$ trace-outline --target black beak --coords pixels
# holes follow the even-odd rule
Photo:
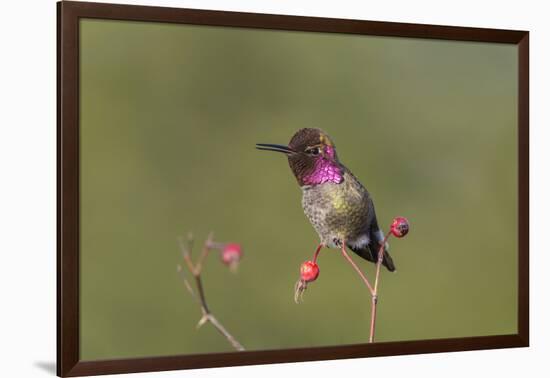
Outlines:
[[[295,152],[287,146],[275,144],[256,144],[256,148],[260,150],[262,150],[280,152],[287,154],[291,154]]]

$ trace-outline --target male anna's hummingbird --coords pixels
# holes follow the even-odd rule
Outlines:
[[[256,148],[262,150],[275,151],[287,154],[289,165],[303,192],[302,203],[305,214],[317,232],[320,238],[320,247],[339,248],[348,247],[360,256],[369,261],[376,263],[380,246],[384,240],[384,235],[378,225],[373,202],[367,190],[345,166],[338,159],[335,146],[330,137],[320,129],[310,128],[305,128],[297,131],[291,139],[288,146],[272,144],[257,144]],[[395,267],[385,245],[383,264],[390,271],[394,271]]]

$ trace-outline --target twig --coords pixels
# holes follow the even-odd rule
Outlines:
[[[380,271],[381,266],[383,261],[385,250],[385,246],[389,237],[392,232],[388,232],[385,237],[379,249],[378,253],[378,257],[376,267],[376,274],[375,278],[374,291],[372,296],[371,317],[370,332],[369,341],[370,343],[374,342],[375,327],[376,319],[377,308],[378,296],[378,287]]]
[[[376,272],[374,290],[375,294],[377,294],[380,270],[383,260],[385,251],[385,247],[388,239],[392,232],[388,232],[385,236],[379,248],[378,255],[378,259],[377,261]]]
[[[370,343],[374,342],[375,326],[376,320],[376,316],[378,297],[378,289],[380,270],[383,260],[385,248],[386,243],[391,233],[392,232],[388,232],[385,237],[379,249],[378,254],[376,265],[376,272],[374,288],[370,283],[367,278],[364,274],[349,255],[346,250],[345,241],[342,242],[341,250],[343,255],[352,266],[358,274],[368,288],[371,295],[371,309],[370,332],[369,341]]]
[[[197,325],[197,329],[207,322],[212,324],[228,341],[237,351],[244,351],[245,349],[227,330],[217,319],[211,312],[208,307],[202,282],[201,275],[204,262],[213,244],[213,234],[210,233],[203,247],[201,254],[196,263],[193,263],[191,256],[191,249],[193,241],[191,234],[188,235],[187,244],[179,237],[179,243],[182,253],[183,259],[194,278],[198,296],[195,292],[186,277],[181,266],[177,267],[182,277],[186,288],[197,302],[201,308],[202,316]]]
[[[319,244],[314,254],[313,261],[315,263],[317,262],[318,256],[321,250],[324,246],[323,244]]]
[[[370,283],[366,277],[346,251],[345,242],[344,240],[342,243],[341,251],[343,255],[352,266],[354,269],[358,274],[368,288],[371,295],[374,295],[374,290]]]
[[[194,268],[198,271],[199,276],[202,270],[202,266],[210,250],[211,246],[213,242],[213,234],[214,233],[210,232],[203,246],[201,254]]]
[[[200,302],[197,297],[191,285],[187,279],[183,271],[183,267],[180,265],[178,265],[177,268],[178,273],[180,273],[184,283],[184,285],[189,292],[193,299],[195,299],[200,305]]]

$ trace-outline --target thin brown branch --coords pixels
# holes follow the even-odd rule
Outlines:
[[[370,343],[374,342],[376,319],[378,296],[378,290],[380,271],[381,266],[384,258],[385,246],[389,237],[391,233],[389,232],[385,237],[379,249],[376,264],[376,273],[374,287],[370,284],[367,278],[346,251],[345,242],[342,243],[341,251],[343,255],[352,266],[358,274],[368,288],[371,295],[371,309],[370,330],[369,341]]]
[[[245,348],[229,333],[221,323],[217,320],[213,314],[209,313],[204,315],[210,323],[230,342],[234,349],[238,351],[245,351]]]
[[[371,300],[371,319],[370,326],[369,343],[373,343],[374,341],[375,328],[376,318],[377,301],[377,297],[376,295],[372,295]]]
[[[318,256],[321,250],[324,246],[322,243],[318,245],[314,254],[313,261],[315,263],[317,262]]]
[[[202,268],[203,264],[207,257],[211,248],[213,241],[213,232],[210,232],[203,246],[201,254],[195,266],[196,272],[200,275]]]
[[[376,266],[376,274],[375,278],[374,291],[372,295],[371,316],[370,332],[369,341],[370,343],[374,342],[375,330],[378,296],[378,289],[380,270],[383,261],[385,250],[386,243],[391,233],[392,232],[388,232],[385,237],[379,248],[377,261]]]
[[[385,237],[379,248],[378,255],[378,257],[376,267],[376,272],[374,289],[374,293],[377,294],[378,284],[379,280],[380,270],[383,260],[385,251],[385,247],[388,239],[392,232],[388,232]]]
[[[197,289],[199,294],[199,298],[203,311],[207,314],[211,313],[206,302],[206,299],[202,283],[200,272],[199,273],[194,275]]]
[[[191,285],[187,279],[183,270],[183,266],[179,265],[177,267],[178,272],[182,278],[184,285],[194,300],[195,299],[200,305],[200,302],[195,293],[194,290]]]
[[[187,266],[189,271],[193,274],[195,273],[195,268],[193,263],[191,257],[190,247],[192,246],[192,238],[190,234],[188,237],[188,245],[186,245],[182,238],[178,238],[179,245],[182,253],[183,259]]]
[[[244,351],[245,349],[227,330],[217,319],[211,312],[206,302],[206,298],[201,276],[203,266],[210,249],[212,248],[213,241],[212,240],[214,234],[210,233],[203,247],[201,254],[196,263],[193,263],[191,256],[191,248],[193,239],[190,233],[187,239],[187,244],[179,237],[179,243],[183,258],[186,264],[188,269],[195,279],[195,284],[198,294],[196,294],[186,277],[181,266],[178,266],[178,270],[183,278],[185,286],[192,296],[198,303],[202,312],[202,316],[197,325],[199,327],[208,322],[214,326],[228,341],[237,351]]]
[[[345,242],[342,243],[341,251],[343,255],[352,266],[353,268],[358,274],[369,290],[369,291],[373,296],[374,294],[374,290],[367,278],[346,251]]]

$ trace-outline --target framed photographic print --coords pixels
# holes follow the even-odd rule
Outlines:
[[[502,30],[62,1],[58,5],[58,376],[71,376],[422,353],[528,346],[528,206],[529,36],[527,31]]]

